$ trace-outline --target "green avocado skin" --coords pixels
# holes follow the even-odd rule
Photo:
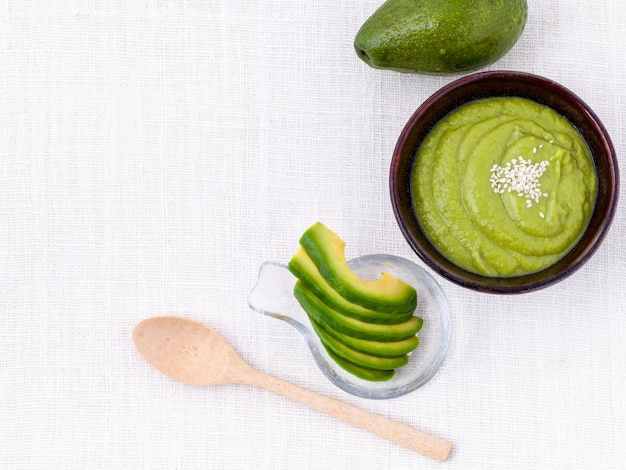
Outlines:
[[[355,37],[354,46],[358,56],[373,68],[437,75],[457,73],[474,70],[490,64],[504,56],[515,44],[523,32],[528,14],[527,0],[388,0],[366,20]]]
[[[305,286],[323,302],[334,309],[341,314],[355,318],[361,321],[379,324],[393,324],[402,323],[409,320],[414,315],[414,308],[403,314],[397,314],[382,312],[365,308],[361,306],[348,301],[333,289],[319,272],[313,261],[309,257],[304,250],[299,250],[288,263],[288,268],[292,274],[298,278],[301,283]]]

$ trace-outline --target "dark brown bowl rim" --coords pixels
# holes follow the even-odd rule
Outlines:
[[[490,71],[475,73],[458,79],[441,88],[427,99],[412,115],[399,136],[392,156],[389,185],[393,210],[396,220],[405,239],[420,259],[441,276],[461,286],[474,290],[488,293],[509,294],[529,292],[547,287],[563,280],[579,269],[596,251],[607,234],[616,210],[619,191],[619,174],[615,150],[607,131],[595,113],[581,98],[560,84],[547,78],[525,72],[505,71]],[[577,127],[590,148],[598,176],[598,192],[591,220],[582,238],[567,255],[555,264],[539,272],[510,278],[495,278],[482,276],[465,270],[447,260],[434,248],[422,233],[412,207],[410,188],[410,176],[415,154],[420,142],[435,124],[450,112],[466,102],[493,96],[516,96],[528,98],[552,108],[564,116]]]

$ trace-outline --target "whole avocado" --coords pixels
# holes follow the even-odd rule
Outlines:
[[[521,36],[527,20],[528,9],[526,0],[388,0],[367,19],[356,35],[354,45],[358,56],[373,68],[428,74],[450,74],[474,70],[492,63],[506,54]]]

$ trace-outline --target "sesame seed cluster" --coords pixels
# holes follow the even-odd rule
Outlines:
[[[533,203],[538,203],[541,197],[546,197],[549,195],[541,190],[541,184],[539,180],[546,170],[550,163],[546,160],[534,163],[529,159],[525,159],[521,156],[513,159],[504,166],[494,164],[490,171],[491,171],[490,183],[495,193],[500,194],[507,192],[515,192],[518,196],[526,198],[526,203],[527,207],[532,207]]]

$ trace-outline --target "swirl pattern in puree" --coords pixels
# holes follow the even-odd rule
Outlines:
[[[597,177],[590,152],[582,136],[569,121],[552,109],[530,100],[517,97],[498,97],[473,101],[460,107],[441,120],[430,132],[418,150],[412,176],[412,200],[417,217],[427,237],[443,256],[468,271],[491,277],[512,277],[539,271],[553,264],[566,255],[581,237],[591,217],[597,192]]]

